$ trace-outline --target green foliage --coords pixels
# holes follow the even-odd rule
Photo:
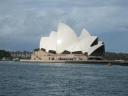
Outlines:
[[[35,49],[33,50],[35,51],[39,51],[39,48]]]
[[[0,59],[1,59],[5,57],[6,58],[10,58],[11,56],[10,52],[4,50],[0,50]]]

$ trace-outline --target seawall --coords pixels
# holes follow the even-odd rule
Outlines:
[[[50,60],[44,60],[46,61],[42,60],[27,60],[24,59],[20,60],[20,62],[24,62],[35,63],[58,63],[71,64],[69,63],[76,64],[100,64],[105,65],[103,64],[108,65],[108,64],[111,65],[117,65],[128,66],[128,61],[123,61],[109,60],[93,60],[79,61],[72,61],[58,60],[59,61],[52,60],[54,61]]]

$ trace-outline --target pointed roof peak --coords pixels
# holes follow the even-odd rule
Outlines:
[[[61,26],[66,26],[70,27],[68,25],[61,21],[60,23],[59,21],[58,27]]]
[[[76,35],[74,31],[71,27],[66,24],[62,22],[59,22],[57,30],[58,34],[59,32],[64,33],[62,32],[67,33],[65,32],[69,33],[69,32],[75,35]]]
[[[91,36],[89,32],[84,28],[83,28],[79,37],[80,39]]]
[[[91,35],[84,27],[81,32],[81,34],[84,34],[87,38],[87,36],[91,36]]]
[[[51,37],[53,36],[56,35],[56,31],[51,31],[50,35],[48,36]]]

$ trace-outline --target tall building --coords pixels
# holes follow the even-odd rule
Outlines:
[[[97,36],[93,36],[84,28],[81,32],[80,36],[77,36],[72,28],[71,28],[67,25],[63,23],[59,23],[58,26],[57,31],[51,31],[50,35],[47,37],[41,37],[39,49],[40,49],[37,53],[34,52],[32,56],[32,59],[45,60],[52,60],[48,58],[46,59],[43,58],[53,55],[52,56],[53,60],[59,60],[56,58],[65,58],[64,60],[70,59],[68,58],[75,60],[73,59],[74,57],[76,61],[78,59],[76,58],[85,57],[86,57],[87,60],[87,56],[101,56],[105,51],[104,44],[103,42],[99,40]],[[86,60],[84,59],[83,59],[81,60]],[[41,53],[42,52],[44,53]]]

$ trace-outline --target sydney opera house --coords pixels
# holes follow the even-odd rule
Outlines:
[[[52,61],[64,61],[69,60],[78,61],[82,61],[87,60],[89,56],[99,56],[103,55],[105,51],[104,44],[101,40],[100,42],[99,37],[90,35],[90,33],[85,29],[82,30],[80,36],[77,36],[73,29],[71,28],[67,25],[63,23],[59,23],[58,26],[57,31],[51,31],[50,35],[47,37],[41,37],[40,42],[39,50],[33,52],[33,53],[31,57],[32,60]]]

